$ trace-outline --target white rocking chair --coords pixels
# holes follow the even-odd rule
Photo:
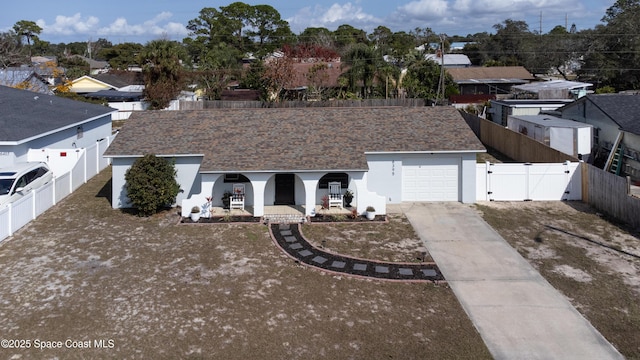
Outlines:
[[[343,206],[343,195],[341,189],[341,182],[330,182],[328,183],[329,193],[328,195],[329,199],[329,207],[336,206],[342,208]]]
[[[230,197],[230,202],[229,206],[230,210],[235,209],[239,209],[244,210],[245,204],[245,189],[244,184],[233,184],[233,188],[232,193]]]

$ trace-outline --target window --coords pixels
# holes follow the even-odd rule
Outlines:
[[[79,139],[83,138],[83,126],[81,125],[77,127],[77,139]]]
[[[343,188],[347,188],[348,186],[348,175],[345,173],[328,173],[321,178],[319,182],[319,188],[323,189],[327,189],[328,187],[328,183],[336,181],[341,182],[341,187]]]
[[[241,174],[225,174],[224,177],[224,183],[247,183],[251,181],[245,176]]]

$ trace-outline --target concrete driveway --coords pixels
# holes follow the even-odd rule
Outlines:
[[[482,219],[472,206],[459,203],[413,203],[400,205],[399,210],[405,214],[426,246],[495,359],[623,359],[622,355],[556,290],[494,230]]]

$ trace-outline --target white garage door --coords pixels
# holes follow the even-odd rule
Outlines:
[[[412,159],[403,161],[402,174],[402,201],[459,201],[459,176],[460,160],[453,158],[437,158],[433,159]]]

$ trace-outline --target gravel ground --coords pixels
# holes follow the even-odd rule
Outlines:
[[[110,208],[110,170],[105,170],[62,202],[0,244],[0,333],[3,340],[0,358],[14,359],[135,358],[173,359],[245,359],[250,358],[273,359],[424,359],[428,358],[487,359],[492,357],[447,285],[392,283],[330,275],[298,265],[277,250],[269,237],[267,227],[259,224],[181,225],[176,211],[168,211],[149,218],[143,218]]]

